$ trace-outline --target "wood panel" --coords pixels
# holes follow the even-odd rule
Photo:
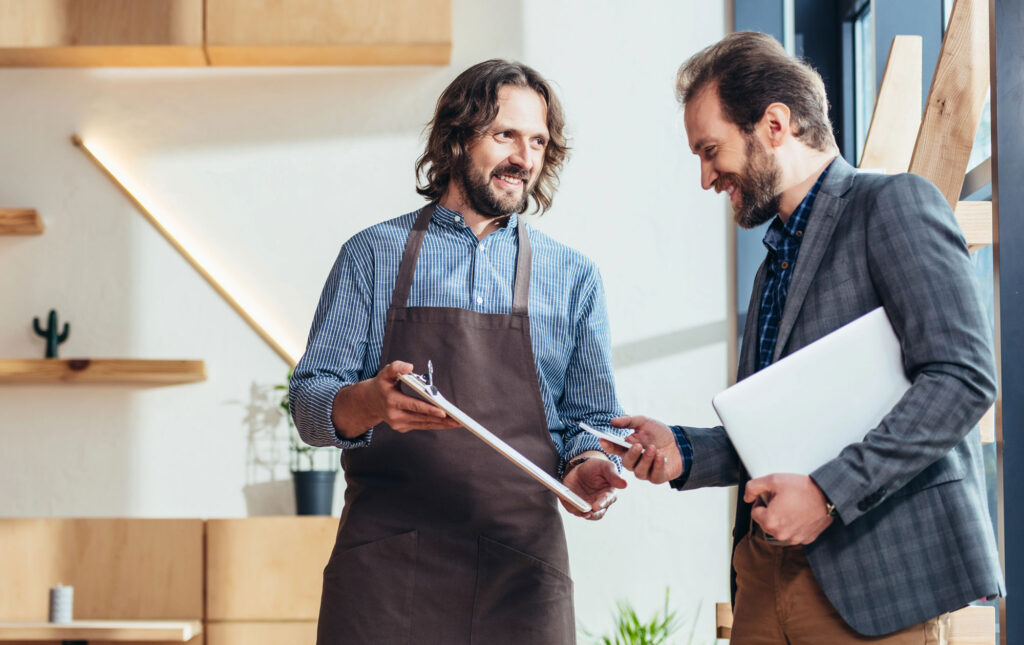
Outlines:
[[[989,0],[956,0],[951,13],[949,24],[942,46],[911,161],[909,171],[931,180],[945,196],[952,207],[956,206],[984,105],[989,84],[988,8]]]
[[[0,66],[177,66],[206,64],[203,48],[203,0],[0,0]]]
[[[271,621],[275,620],[316,621],[319,611],[323,570],[329,559],[335,540],[339,519],[335,517],[280,517],[212,520],[207,520],[206,616],[208,621]]]
[[[0,235],[35,235],[42,234],[44,229],[42,220],[35,209],[22,209],[0,208]]]
[[[122,384],[170,385],[202,381],[206,378],[204,361],[198,360],[95,359],[0,359],[0,384],[59,383]]]
[[[450,61],[451,39],[451,0],[206,0],[206,49],[211,65],[343,65],[446,64]]]
[[[203,521],[198,519],[0,519],[0,571],[4,574],[0,588],[0,621],[45,621],[48,616],[48,590],[59,583],[74,586],[74,616],[79,619],[176,619],[201,620],[203,616]]]
[[[206,645],[271,645],[294,644],[311,644],[316,642],[317,621],[307,621],[277,622],[208,622],[206,629]]]
[[[729,639],[731,636],[731,629],[733,621],[733,616],[731,607],[731,603],[725,602],[716,603],[716,638],[723,639]]]
[[[961,201],[956,204],[954,214],[963,232],[970,251],[975,251],[985,246],[992,244],[993,237],[992,214],[992,202],[973,202]]]
[[[918,36],[901,36],[893,39],[865,143],[859,167],[880,170],[890,174],[906,172],[909,166],[921,120],[922,76],[922,38]]]

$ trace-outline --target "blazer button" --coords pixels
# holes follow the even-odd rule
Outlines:
[[[857,507],[861,512],[867,511],[870,506],[867,499],[865,499],[858,502]]]

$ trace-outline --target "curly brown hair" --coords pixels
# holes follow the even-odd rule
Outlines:
[[[682,64],[678,72],[676,89],[678,101],[684,106],[708,87],[717,89],[724,116],[749,136],[763,116],[768,106],[776,102],[784,104],[789,108],[796,137],[810,147],[820,151],[839,153],[828,115],[828,103],[822,78],[808,63],[787,54],[781,44],[770,35],[749,31],[734,32],[696,54]]]
[[[547,81],[533,69],[521,63],[492,59],[472,66],[460,74],[444,91],[438,100],[434,116],[427,127],[428,135],[426,149],[416,162],[417,192],[432,201],[439,200],[447,190],[453,174],[457,175],[471,143],[483,134],[497,116],[499,90],[506,85],[534,89],[544,100],[547,107],[547,125],[549,136],[539,177],[528,198],[542,214],[550,208],[558,183],[558,173],[569,152],[564,132],[564,119],[560,101]],[[520,213],[526,211],[529,202],[524,200]]]

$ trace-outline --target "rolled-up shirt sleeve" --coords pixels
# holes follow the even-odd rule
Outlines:
[[[334,446],[345,450],[370,445],[372,427],[356,438],[346,439],[338,435],[332,419],[333,401],[339,390],[360,380],[360,374],[367,348],[373,296],[370,279],[366,274],[370,252],[369,248],[353,239],[343,246],[325,284],[314,318],[305,353],[294,369],[289,388],[290,410],[299,434],[306,443],[315,446]]]
[[[562,435],[562,451],[559,470],[560,475],[568,461],[586,451],[603,451],[596,437],[580,428],[579,422],[585,423],[623,437],[631,431],[610,427],[610,420],[623,413],[616,396],[614,378],[609,325],[602,280],[594,267],[580,303],[579,314],[574,326],[574,346],[565,374],[564,392],[557,404],[559,416],[565,425]],[[621,469],[621,459],[610,455],[617,468]]]

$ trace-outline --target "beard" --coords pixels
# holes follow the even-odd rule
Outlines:
[[[506,217],[513,213],[523,213],[526,209],[533,184],[527,185],[529,172],[508,164],[496,168],[487,176],[470,165],[469,157],[465,154],[458,170],[459,178],[465,195],[471,207],[479,214],[488,218],[499,218]],[[523,182],[523,190],[520,197],[498,191],[491,186],[490,180],[497,175],[505,175],[520,178]]]
[[[757,227],[777,215],[779,209],[780,195],[777,190],[779,171],[775,159],[768,154],[754,135],[747,135],[746,140],[747,159],[741,175],[731,174],[718,180],[723,184],[732,183],[740,193],[740,205],[735,208],[734,219],[741,228],[750,229]]]

